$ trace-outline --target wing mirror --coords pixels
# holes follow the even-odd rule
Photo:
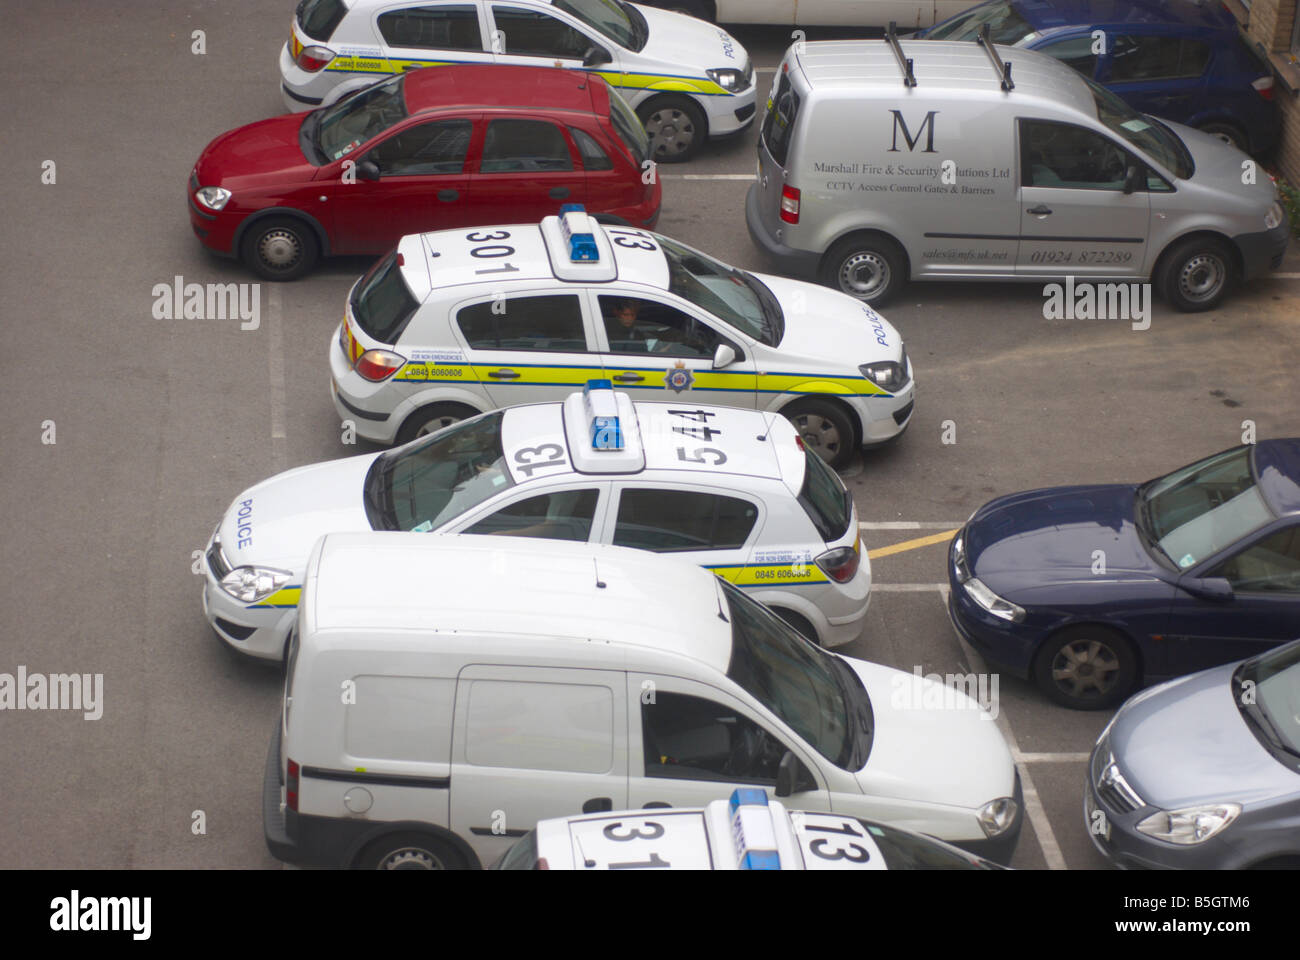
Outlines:
[[[583,57],[583,67],[589,67],[598,66],[612,62],[612,58],[608,51],[598,45],[594,45],[586,50]]]
[[[380,170],[378,166],[375,162],[368,160],[363,160],[357,164],[356,171],[358,178],[367,181],[378,181],[380,178]]]
[[[735,348],[728,344],[722,343],[716,349],[712,364],[713,369],[722,369],[737,361],[737,354]]]
[[[797,788],[801,770],[801,764],[792,751],[786,751],[779,764],[775,791],[775,795],[779,798],[791,796]]]
[[[1199,579],[1190,578],[1179,583],[1180,588],[1185,592],[1200,599],[1217,602],[1225,602],[1234,599],[1234,591],[1229,581],[1222,577],[1212,577]]]
[[[1123,190],[1124,194],[1131,194],[1138,191],[1143,185],[1145,178],[1145,169],[1142,165],[1136,164],[1132,164],[1127,167],[1125,177]]]

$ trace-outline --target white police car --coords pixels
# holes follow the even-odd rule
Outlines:
[[[517,64],[582,69],[600,73],[637,112],[653,143],[656,161],[688,160],[707,138],[734,134],[749,125],[755,116],[756,94],[753,68],[746,50],[724,30],[675,13],[607,0],[301,0],[293,18],[289,40],[279,53],[282,90],[288,110],[306,110],[330,103],[389,74],[426,66],[458,63]]]
[[[231,647],[260,658],[281,660],[300,594],[303,569],[316,538],[333,531],[400,530],[490,534],[602,543],[681,554],[751,592],[806,636],[830,647],[858,637],[869,601],[870,567],[861,550],[853,499],[835,473],[808,450],[791,425],[777,414],[694,405],[636,403],[599,382],[559,403],[525,405],[483,414],[393,450],[301,467],[268,479],[238,495],[214,533],[208,548],[203,610],[214,629]]]
[[[845,815],[791,811],[760,788],[736,788],[728,799],[714,801],[703,808],[674,808],[605,813],[544,820],[514,844],[492,869],[607,870],[649,869],[748,870],[1003,869],[999,865],[931,837]]]
[[[411,234],[354,285],[330,350],[331,383],[336,409],[366,439],[383,443],[402,442],[478,412],[520,402],[558,399],[591,378],[607,378],[636,397],[780,411],[795,423],[805,441],[836,468],[846,465],[856,448],[892,440],[908,426],[913,409],[915,383],[904,345],[895,329],[869,306],[823,286],[735,269],[670,238],[639,229],[602,225],[576,209],[538,224]]]

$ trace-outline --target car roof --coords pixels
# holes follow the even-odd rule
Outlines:
[[[1049,55],[1022,48],[994,45],[998,60],[1011,63],[1014,89],[1004,95],[1001,90],[1001,76],[992,65],[985,50],[975,41],[900,41],[905,57],[912,61],[916,87],[905,87],[903,73],[891,47],[885,40],[809,41],[792,47],[796,63],[812,88],[836,92],[856,93],[864,86],[874,86],[895,95],[889,99],[901,106],[911,98],[940,93],[962,97],[987,94],[1012,98],[1022,108],[1035,99],[1055,105],[1064,104],[1086,114],[1096,115],[1095,103],[1086,84],[1073,69]]]
[[[1259,441],[1254,447],[1254,465],[1259,484],[1267,501],[1274,511],[1280,515],[1300,514],[1300,437]]]
[[[1191,0],[1162,0],[1157,4],[1135,0],[1012,0],[1012,7],[1039,33],[1064,27],[1081,26],[1120,26],[1140,24],[1157,24],[1180,28],[1179,32],[1205,28],[1224,29],[1235,26],[1235,19],[1221,5],[1196,3]]]
[[[517,65],[477,64],[458,64],[449,66],[435,66],[413,70],[405,75],[403,86],[408,111],[414,114],[432,109],[476,107],[487,108],[522,107],[594,113],[590,86],[606,82],[599,75],[568,69]]]
[[[303,599],[315,630],[485,633],[537,639],[575,638],[613,645],[644,647],[689,658],[723,673],[731,660],[731,626],[719,616],[725,602],[716,576],[684,559],[616,546],[510,537],[420,534],[388,531],[326,534],[316,547],[305,581]]]

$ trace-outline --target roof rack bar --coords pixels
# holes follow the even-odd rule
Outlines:
[[[893,20],[889,21],[885,39],[893,50],[900,69],[904,73],[903,80],[906,87],[914,87],[918,85],[913,70],[913,60],[904,56],[896,31],[897,23]]]
[[[1013,89],[1015,85],[1011,78],[1011,62],[1001,61],[993,48],[988,23],[980,25],[976,40],[984,49],[1000,80],[1002,92],[1008,92]]]

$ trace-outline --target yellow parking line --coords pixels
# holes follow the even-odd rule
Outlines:
[[[961,529],[958,528],[941,533],[918,538],[869,551],[868,558],[872,560],[882,557],[915,549],[950,540]]]

